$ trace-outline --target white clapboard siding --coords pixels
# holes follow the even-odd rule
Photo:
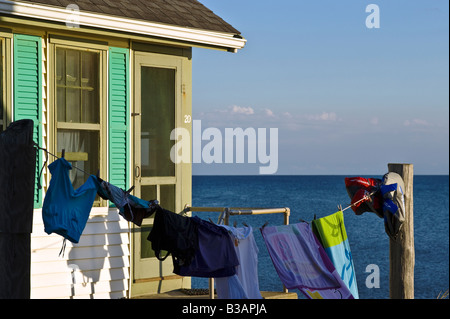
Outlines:
[[[57,290],[53,287],[42,287],[33,289],[34,298],[47,299],[65,299],[69,298],[80,299],[115,299],[127,297],[126,292],[128,285],[127,279],[122,281],[104,282],[99,282],[95,284],[89,283],[76,283],[72,285],[60,285]]]
[[[118,257],[98,258],[84,259],[80,259],[75,262],[79,267],[79,268],[87,271],[90,270],[94,270],[106,268],[106,269],[113,268],[129,268],[129,260],[124,258],[122,256]],[[41,262],[33,262],[33,275],[43,275],[48,274],[48,268],[52,268],[52,273],[68,273],[68,268],[71,268],[72,260],[62,260],[63,262],[59,261]]]
[[[40,287],[45,287],[63,285],[70,285],[74,283],[90,283],[107,282],[117,280],[129,279],[128,273],[122,268],[118,269],[102,269],[90,271],[81,271],[77,268],[74,267],[79,266],[75,264],[71,264],[72,269],[68,267],[69,271],[60,273],[55,273],[39,275],[35,275],[33,278],[33,286]]]
[[[129,223],[120,216],[116,209],[100,208],[94,208],[81,237],[79,243],[75,244],[67,240],[64,255],[59,256],[64,239],[59,235],[45,233],[41,210],[35,210],[33,221],[33,232],[31,238],[31,298],[35,299],[80,298],[90,298],[97,299],[126,297],[129,289],[130,269],[130,234]]]

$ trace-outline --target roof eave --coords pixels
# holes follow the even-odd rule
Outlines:
[[[240,36],[230,33],[211,31],[144,21],[129,18],[125,18],[89,12],[68,10],[63,8],[13,1],[4,0],[0,0],[0,13],[4,13],[10,15],[66,23],[69,27],[74,25],[98,28],[132,33],[149,36],[169,39],[201,45],[215,47],[233,52],[243,48],[245,46],[246,40]]]

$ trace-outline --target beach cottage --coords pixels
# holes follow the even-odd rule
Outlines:
[[[134,186],[133,194],[144,199],[157,199],[164,208],[178,212],[191,203],[191,165],[183,162],[178,164],[170,159],[170,150],[176,141],[170,139],[170,133],[176,126],[191,131],[192,63],[192,48],[197,47],[234,52],[244,47],[246,41],[238,31],[196,0],[43,0],[21,1],[0,0],[0,132],[12,122],[24,118],[34,120],[34,138],[36,143],[50,153],[59,156],[65,150],[64,158],[85,172],[95,174],[115,185],[127,190]],[[46,166],[55,158],[41,149],[37,154],[36,185],[34,200],[33,230],[31,237],[31,298],[121,298],[161,292],[190,286],[190,279],[173,275],[171,261],[160,262],[155,258],[147,238],[152,226],[152,218],[145,219],[140,227],[126,221],[109,202],[98,197],[94,203],[85,229],[78,244],[67,243],[64,254],[59,256],[62,245],[62,236],[45,234],[42,216],[42,205],[51,176]],[[82,172],[72,169],[70,177],[75,188],[83,184],[88,176]],[[43,166],[42,177],[38,174]]]

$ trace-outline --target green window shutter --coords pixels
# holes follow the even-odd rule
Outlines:
[[[129,64],[129,49],[115,48],[111,47],[109,50],[109,183],[121,188],[128,190],[130,182],[130,102]]]
[[[42,50],[41,38],[36,36],[23,35],[15,34],[13,41],[13,46],[14,50],[13,59],[14,92],[13,96],[14,100],[13,104],[14,110],[14,121],[22,119],[30,119],[34,121],[34,141],[41,146],[43,138],[42,133],[42,74],[41,70],[42,56],[41,58]],[[38,152],[36,160],[36,184],[34,200],[35,200],[34,207],[38,208],[42,206],[42,192],[38,187],[38,180],[39,170],[42,165],[42,153]]]

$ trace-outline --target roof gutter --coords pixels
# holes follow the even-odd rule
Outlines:
[[[68,28],[75,28],[80,26],[84,26],[139,34],[148,36],[165,38],[221,48],[233,52],[243,48],[246,42],[244,38],[230,33],[218,32],[204,30],[170,25],[114,16],[74,10],[68,7],[67,9],[50,6],[46,6],[35,4],[4,0],[0,0],[0,13],[8,14],[10,15],[65,23]]]

